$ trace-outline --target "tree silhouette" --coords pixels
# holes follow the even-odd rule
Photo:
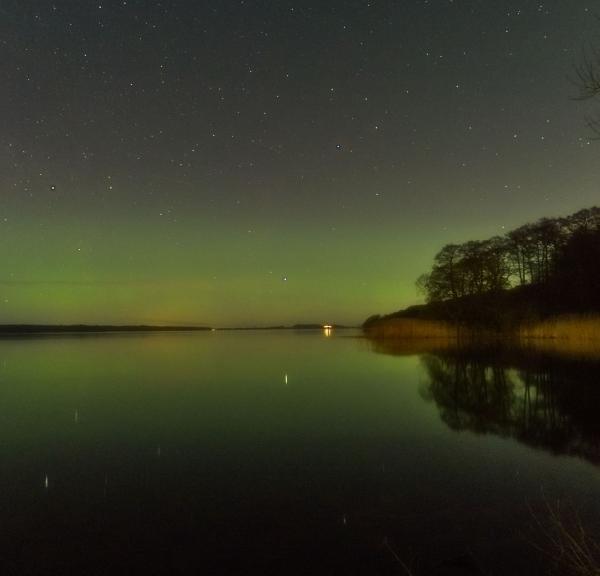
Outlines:
[[[600,97],[600,49],[596,48],[592,48],[585,53],[579,66],[575,68],[576,78],[576,84],[579,90],[578,100],[588,100],[595,99]],[[600,137],[600,116],[586,118],[589,126],[599,139]]]
[[[573,310],[600,309],[600,282],[597,262],[600,262],[600,208],[592,207],[563,218],[543,218],[533,223],[525,224],[501,237],[444,246],[436,255],[430,272],[419,277],[417,287],[430,303],[441,303],[490,294],[497,295],[509,288],[528,285],[541,289],[536,297],[544,293],[554,302],[553,307],[560,311],[571,306]],[[468,306],[472,308],[474,301],[470,299]]]

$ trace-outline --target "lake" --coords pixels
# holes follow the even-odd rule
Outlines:
[[[415,574],[547,574],[553,552],[546,529],[555,511],[567,524],[577,518],[591,535],[600,534],[600,370],[598,361],[523,351],[451,351],[419,353],[369,343],[353,331],[280,331],[128,334],[13,338],[0,339],[0,562],[3,574]]]

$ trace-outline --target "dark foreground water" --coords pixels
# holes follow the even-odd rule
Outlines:
[[[401,351],[372,345],[345,332],[326,337],[318,332],[280,332],[117,335],[0,339],[0,568],[2,574],[407,574],[404,563],[416,574],[544,574],[551,567],[535,547],[549,550],[543,528],[558,499],[569,518],[577,514],[591,536],[597,531],[600,515],[600,364],[525,353],[492,352],[397,355]]]

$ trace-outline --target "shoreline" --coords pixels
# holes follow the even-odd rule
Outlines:
[[[44,334],[83,333],[131,332],[144,332],[209,331],[213,329],[209,327],[195,326],[161,326],[139,325],[83,325],[79,324],[69,325],[47,325],[25,324],[8,324],[4,325],[0,325],[0,335]]]
[[[468,347],[480,348],[494,346],[504,346],[559,353],[578,356],[600,356],[600,315],[561,315],[537,322],[527,322],[506,330],[492,330],[488,328],[456,324],[447,322],[405,317],[384,318],[373,321],[363,327],[363,334],[367,339],[377,342],[387,343],[399,349],[418,349],[422,351],[428,350]]]
[[[204,326],[163,326],[141,325],[99,325],[77,324],[55,325],[33,324],[0,324],[0,336],[20,335],[59,334],[84,334],[107,333],[129,333],[152,332],[204,332],[257,331],[322,331],[323,327],[319,325],[268,326],[264,327],[259,326],[253,327],[219,327],[215,328]],[[360,327],[355,327],[339,325],[333,325],[331,329],[340,330],[360,329]]]

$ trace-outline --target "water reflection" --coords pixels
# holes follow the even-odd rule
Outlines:
[[[540,486],[550,498],[567,493],[579,510],[593,512],[600,499],[600,469],[573,458],[552,458],[548,452],[573,453],[598,463],[596,412],[598,365],[561,361],[552,357],[502,351],[480,353],[451,350],[446,343],[414,342],[401,358],[372,354],[365,340],[340,334],[328,339],[321,330],[204,334],[177,334],[0,340],[0,362],[5,362],[0,389],[0,457],[2,464],[0,546],[10,574],[247,574],[402,574],[394,554],[408,563],[415,574],[450,573],[450,568],[470,557],[489,574],[540,574],[538,557],[516,535],[530,519],[528,504],[540,498]],[[537,452],[517,448],[514,442],[497,442],[494,433],[546,448]],[[456,434],[452,430],[475,430],[482,435]]]
[[[600,420],[597,415],[600,404],[600,360],[577,361],[546,354],[536,354],[520,350],[469,351],[457,350],[424,355],[422,359],[428,379],[421,391],[424,398],[436,403],[442,420],[452,429],[494,434],[511,437],[531,446],[543,448],[557,454],[567,454],[580,456],[600,465]]]

